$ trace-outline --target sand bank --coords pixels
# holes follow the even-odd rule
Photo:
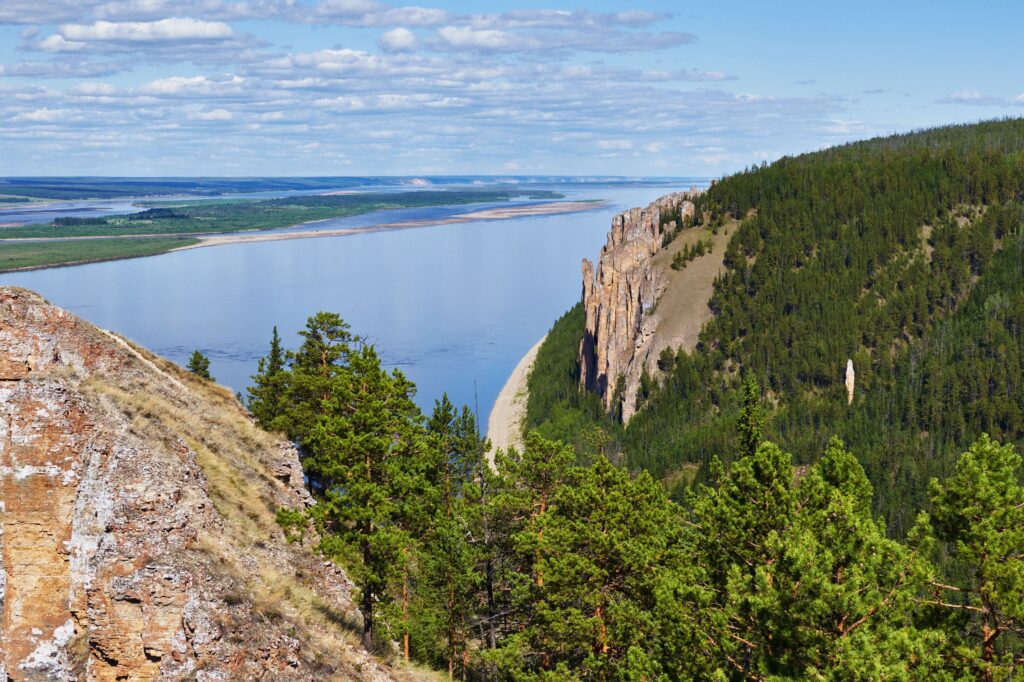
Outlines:
[[[503,387],[497,398],[488,418],[487,436],[493,445],[487,456],[493,468],[494,452],[499,449],[506,450],[510,447],[522,447],[522,428],[526,413],[528,394],[527,381],[538,352],[546,337],[544,336],[526,354],[517,365]]]

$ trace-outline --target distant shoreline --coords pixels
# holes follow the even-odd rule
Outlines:
[[[600,209],[607,206],[609,202],[602,200],[556,201],[536,205],[501,207],[458,214],[444,218],[402,221],[391,223],[382,223],[363,227],[320,230],[302,230],[301,227],[335,219],[330,218],[306,222],[275,230],[291,230],[270,233],[263,231],[239,232],[223,234],[182,234],[173,236],[184,240],[200,240],[196,242],[144,255],[129,255],[113,254],[109,256],[36,265],[0,270],[0,275],[4,274],[89,264],[134,258],[151,257],[184,250],[224,245],[345,236],[493,220],[507,220],[526,217],[575,213]],[[32,237],[4,239],[0,231],[0,249],[6,244],[50,243],[54,244],[125,239],[167,239],[168,235],[158,234],[110,235],[55,238]]]
[[[252,233],[238,232],[220,235],[192,235],[200,239],[200,243],[175,248],[170,251],[180,251],[221,245],[346,236],[429,227],[452,224],[459,224],[489,220],[505,220],[527,217],[573,213],[599,209],[607,206],[607,202],[602,200],[588,201],[572,201],[552,202],[538,205],[503,207],[458,214],[445,218],[403,221],[391,223],[384,223],[362,227],[265,233]],[[323,219],[293,226],[297,228],[333,219]]]

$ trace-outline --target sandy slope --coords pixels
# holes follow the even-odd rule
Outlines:
[[[522,423],[525,416],[527,401],[527,380],[540,347],[547,335],[544,336],[526,354],[518,363],[499,394],[489,416],[487,434],[493,445],[488,457],[492,464],[495,451],[499,449],[505,450],[511,446],[521,446],[522,436]]]

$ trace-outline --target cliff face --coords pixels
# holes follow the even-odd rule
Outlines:
[[[623,421],[628,420],[635,411],[635,398],[657,323],[649,314],[668,284],[668,274],[661,268],[650,267],[652,258],[661,248],[664,231],[676,227],[675,220],[662,226],[662,214],[693,217],[694,205],[690,200],[697,190],[663,196],[645,209],[635,208],[614,217],[607,241],[600,254],[596,270],[589,260],[583,259],[583,302],[586,320],[584,337],[580,350],[581,381],[586,388],[601,395],[607,409],[611,410],[615,399],[620,397]],[[620,376],[625,383],[621,396],[616,396],[616,385]]]
[[[310,679],[405,680],[354,646],[355,637],[345,629],[359,623],[345,575],[300,546],[287,544],[273,520],[276,508],[308,503],[295,449],[255,428],[230,393],[90,325],[23,290],[0,287],[0,680]]]

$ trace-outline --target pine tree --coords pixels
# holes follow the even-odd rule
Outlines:
[[[950,644],[947,657],[979,680],[1013,680],[1024,668],[1024,501],[1024,486],[1021,479],[1021,458],[1012,445],[1001,445],[983,434],[958,460],[954,473],[944,481],[932,480],[930,487],[931,515],[922,514],[915,529],[915,539],[926,546],[937,541],[948,562],[947,578],[934,578],[930,585],[930,596],[921,600],[927,611],[940,617],[948,631]]]
[[[304,339],[298,350],[287,354],[288,368],[286,407],[282,416],[275,418],[274,425],[285,431],[290,438],[304,444],[305,438],[326,409],[324,404],[344,382],[337,383],[338,377],[349,372],[349,363],[353,354],[353,347],[362,342],[350,333],[350,327],[335,313],[319,312],[309,318],[304,329],[298,333]]]
[[[430,469],[431,485],[437,490],[438,500],[430,528],[424,533],[414,605],[421,649],[429,660],[434,660],[446,666],[451,678],[459,668],[465,678],[469,670],[473,629],[479,622],[478,606],[486,600],[481,591],[485,573],[477,570],[481,560],[481,539],[487,535],[481,525],[478,479],[487,465],[483,457],[485,443],[479,437],[474,416],[465,406],[459,415],[445,393],[437,402],[426,426],[432,441],[430,451],[437,461]]]
[[[530,601],[521,608],[531,613],[524,630],[510,640],[509,647],[521,658],[512,669],[514,676],[536,673],[543,679],[656,679],[660,667],[657,658],[658,626],[653,614],[656,579],[670,562],[680,530],[675,510],[666,498],[663,488],[645,473],[634,478],[601,456],[591,467],[573,469],[551,499],[549,511],[533,518],[516,540],[522,554],[535,557],[533,572],[545,578],[523,593]]]
[[[662,634],[660,660],[671,679],[937,679],[941,662],[935,654],[942,637],[931,631],[917,629],[912,619],[914,599],[928,570],[928,563],[886,535],[884,526],[871,517],[871,486],[857,460],[834,439],[820,462],[798,479],[789,456],[769,441],[735,462],[716,489],[705,488],[694,498],[683,544],[685,557],[661,577],[657,609]]]
[[[210,360],[198,350],[194,350],[189,359],[187,366],[188,371],[195,375],[208,380],[213,380],[209,370],[210,364]]]
[[[740,441],[740,454],[748,456],[753,456],[763,439],[763,430],[766,420],[765,412],[761,402],[760,388],[754,376],[748,376],[743,385],[743,407],[740,413],[737,429]]]
[[[268,430],[280,430],[280,420],[284,415],[286,407],[286,396],[288,375],[285,370],[285,356],[276,326],[274,326],[268,355],[259,360],[257,372],[252,378],[254,385],[248,388],[248,406],[251,414],[262,427]]]
[[[367,344],[355,350],[336,342],[347,338],[347,332],[331,339],[325,334],[298,354],[297,367],[312,359],[314,381],[304,388],[323,396],[303,439],[305,471],[319,483],[316,504],[307,511],[283,511],[278,518],[287,528],[301,527],[307,518],[313,521],[321,534],[319,550],[344,566],[360,589],[364,647],[372,648],[378,620],[400,627],[396,597],[406,585],[416,546],[413,528],[424,526],[420,511],[431,504],[424,470],[426,445],[419,411],[412,399],[414,388],[397,369],[391,376],[382,369],[376,351]],[[345,329],[335,316],[328,321],[332,334]]]

